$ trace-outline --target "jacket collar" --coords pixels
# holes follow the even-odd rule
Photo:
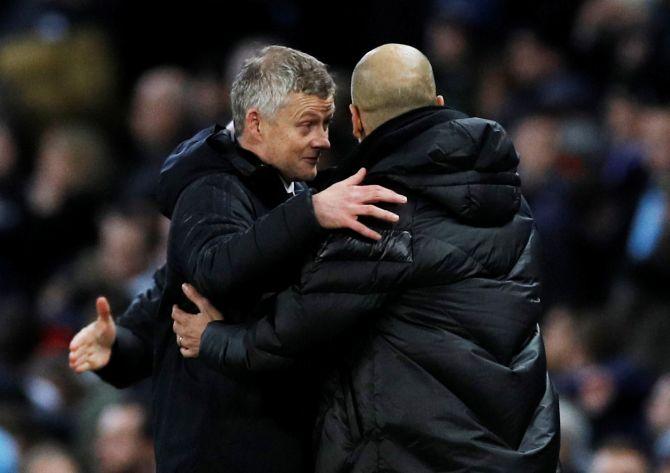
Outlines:
[[[248,177],[260,171],[265,172],[269,169],[275,169],[266,164],[254,153],[242,147],[236,137],[227,129],[217,124],[212,134],[207,139],[208,143],[216,150],[227,155],[232,166],[242,175]]]
[[[369,169],[384,157],[388,155],[396,149],[424,131],[440,123],[456,119],[467,118],[466,114],[447,107],[434,105],[418,108],[397,116],[381,125],[366,137],[360,144],[337,168],[334,179],[339,180],[343,179],[354,173],[362,167]]]

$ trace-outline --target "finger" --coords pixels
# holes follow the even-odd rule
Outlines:
[[[76,358],[76,359],[80,359],[84,357],[88,350],[88,346],[83,346],[74,351],[70,352],[70,356]]]
[[[199,293],[195,287],[187,283],[182,283],[182,289],[184,293],[198,308],[201,312],[205,312],[209,306],[209,301],[203,296]]]
[[[195,355],[194,351],[191,350],[187,348],[180,348],[180,352],[184,358],[194,358],[198,355]]]
[[[353,220],[353,221],[349,223],[348,228],[360,234],[365,237],[373,240],[377,240],[377,241],[381,239],[381,235],[361,223],[357,221]]]
[[[365,205],[360,208],[357,215],[362,216],[367,216],[375,218],[380,220],[387,221],[392,223],[396,223],[399,219],[398,215],[394,213],[378,207],[371,205]]]
[[[365,168],[361,168],[358,172],[348,178],[341,181],[350,185],[357,185],[363,182],[367,172]]]
[[[73,367],[76,366],[79,361],[79,357],[72,353],[70,353],[68,359],[69,365],[71,368],[75,368]]]
[[[182,324],[175,320],[172,327],[173,328],[173,332],[178,336],[183,334],[182,332],[184,331],[183,326]]]
[[[81,331],[75,335],[71,341],[69,345],[69,350],[75,350],[79,348],[81,346],[83,337]]]
[[[365,186],[361,187],[363,194],[363,203],[384,202],[398,204],[403,204],[407,202],[407,198],[404,196],[384,187],[376,185],[372,185],[370,186]]]
[[[89,343],[94,337],[91,328],[92,323],[80,330],[72,339],[69,346],[70,350],[75,349],[85,344]]]
[[[189,313],[184,311],[177,306],[178,305],[173,305],[172,314],[172,319],[181,323],[183,323],[189,320],[189,317],[191,317],[199,315],[198,313],[194,314]]]
[[[76,357],[70,357],[69,360],[69,364],[70,368],[74,369],[76,368],[86,361],[85,357],[74,356]]]
[[[74,368],[75,372],[80,373],[87,371],[91,369],[91,365],[89,361],[87,360],[81,360]]]
[[[90,345],[92,341],[92,336],[88,334],[81,332],[75,336],[71,342],[69,348],[70,351],[77,351],[82,349]]]
[[[96,304],[96,308],[98,316],[98,320],[106,323],[110,321],[111,317],[111,309],[108,301],[106,297],[97,297]]]

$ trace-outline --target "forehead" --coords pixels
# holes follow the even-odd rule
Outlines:
[[[314,95],[310,95],[302,93],[291,93],[281,109],[288,116],[292,118],[298,118],[305,115],[317,115],[320,117],[327,117],[334,113],[335,106],[333,97],[329,97],[324,99]]]

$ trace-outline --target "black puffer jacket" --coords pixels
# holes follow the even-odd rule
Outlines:
[[[437,106],[409,112],[383,125],[364,140],[351,166],[367,165],[370,180],[388,185],[410,197],[407,204],[399,208],[400,223],[383,231],[383,239],[373,244],[346,233],[331,234],[303,270],[300,282],[278,296],[274,310],[250,328],[211,322],[202,337],[201,356],[218,369],[274,370],[311,351],[328,352],[334,362],[322,387],[321,417],[317,425],[317,473],[350,472],[555,472],[558,464],[559,432],[557,397],[547,376],[543,344],[537,325],[540,310],[539,285],[532,256],[536,238],[532,216],[520,193],[516,151],[500,125]]]
[[[290,372],[267,376],[231,377],[213,370],[198,359],[186,359],[181,356],[172,329],[171,309],[174,303],[196,313],[196,308],[189,305],[180,288],[183,282],[192,282],[217,305],[225,297],[225,316],[230,320],[245,324],[255,309],[276,289],[285,287],[296,278],[305,250],[317,241],[322,232],[314,215],[309,190],[290,199],[276,171],[260,162],[256,156],[238,147],[228,131],[213,126],[181,144],[167,161],[162,171],[158,197],[164,213],[171,218],[167,267],[158,272],[155,287],[137,300],[118,321],[117,338],[109,365],[97,373],[105,380],[121,388],[150,375],[153,381],[153,426],[158,472],[179,472],[226,473],[307,472],[312,469],[309,436],[314,415],[309,403],[314,397],[302,372]]]

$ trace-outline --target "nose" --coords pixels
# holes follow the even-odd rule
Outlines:
[[[328,130],[319,130],[317,137],[316,135],[311,144],[313,148],[324,150],[330,149],[329,135]]]

